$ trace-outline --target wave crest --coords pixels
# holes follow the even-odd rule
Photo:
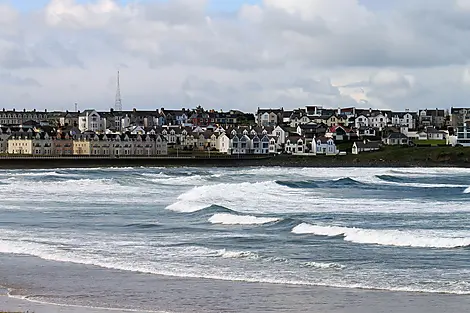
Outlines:
[[[345,266],[337,263],[331,263],[315,262],[311,261],[313,262],[305,262],[303,265],[303,267],[307,267],[321,269],[331,269],[340,270],[345,268]]]
[[[208,221],[213,224],[232,225],[259,225],[276,222],[280,220],[279,218],[262,217],[258,217],[250,215],[237,215],[225,213],[217,213],[212,216]]]
[[[388,246],[427,248],[456,248],[470,246],[470,237],[450,237],[428,230],[415,230],[411,231],[395,230],[383,230],[369,229],[353,228],[334,226],[321,226],[302,223],[292,229],[292,233],[297,234],[308,234],[332,237],[343,236],[345,241],[363,244],[372,244]]]

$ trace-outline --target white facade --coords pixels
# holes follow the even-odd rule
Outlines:
[[[389,120],[386,116],[380,113],[372,117],[369,117],[369,126],[376,128],[383,128],[388,125]]]
[[[365,127],[369,127],[369,118],[367,116],[363,115],[360,115],[356,117],[355,122],[355,126],[356,128]]]
[[[307,150],[305,139],[303,138],[288,138],[285,145],[284,150],[286,153],[291,154],[302,154],[306,153],[308,149]]]
[[[277,143],[281,145],[284,145],[286,142],[286,138],[288,134],[286,132],[282,127],[279,126],[275,127],[272,133],[271,134],[277,138]]]
[[[332,138],[329,138],[323,137],[321,138],[315,138],[312,142],[312,152],[317,155],[337,155],[339,152]]]
[[[217,137],[216,145],[216,149],[221,153],[228,153],[229,151],[230,143],[230,139],[224,132]]]
[[[404,113],[392,113],[391,124],[394,126],[399,126],[397,127],[405,126],[409,128],[410,129],[415,129],[416,127],[416,120],[412,114],[408,112]]]
[[[267,135],[263,135],[259,136],[257,135],[251,138],[246,134],[238,135],[234,135],[230,140],[230,144],[228,153],[233,155],[242,154],[269,154],[270,146],[270,140]]]
[[[80,114],[79,119],[79,129],[82,133],[86,131],[100,132],[100,131],[104,130],[105,126],[103,126],[103,121],[98,113],[94,110],[86,110]]]

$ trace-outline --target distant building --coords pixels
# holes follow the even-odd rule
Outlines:
[[[376,151],[380,150],[381,143],[380,142],[372,141],[367,141],[366,140],[362,141],[354,142],[352,148],[352,154],[356,154],[356,155],[362,152],[369,152]]]
[[[105,130],[104,129],[100,115],[96,110],[85,110],[79,114],[79,124],[78,126],[81,132],[91,131],[94,132],[99,132],[103,130]]]
[[[283,114],[284,110],[283,108],[277,109],[262,109],[258,108],[256,115],[256,121],[258,126],[276,126],[282,123],[283,119]]]
[[[418,114],[419,124],[420,127],[426,127],[433,126],[439,128],[441,128],[445,126],[446,119],[446,115],[445,110],[441,109],[426,109],[422,110],[419,110]]]
[[[457,127],[457,144],[460,145],[467,147],[470,147],[470,122],[467,122],[467,123],[460,125],[462,126]]]
[[[470,108],[456,108],[452,107],[450,111],[450,126],[456,128],[460,125],[462,125],[468,121],[470,121]]]
[[[320,137],[318,138],[314,138],[312,141],[312,153],[316,155],[337,155],[339,152],[332,138],[324,137]]]
[[[395,132],[388,135],[388,136],[383,139],[383,143],[387,145],[408,145],[409,143],[409,138],[404,134],[400,132]]]

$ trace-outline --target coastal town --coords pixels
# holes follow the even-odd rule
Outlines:
[[[284,154],[307,156],[357,154],[376,151],[385,146],[470,146],[470,108],[426,109],[415,111],[405,110],[401,112],[368,108],[325,108],[313,105],[291,110],[280,108],[257,108],[256,113],[248,113],[237,110],[224,111],[208,110],[200,106],[190,109],[120,110],[99,111],[91,109],[60,112],[50,111],[4,109],[0,111],[0,154],[4,156],[60,156],[133,157],[176,157],[189,154],[208,155],[251,155],[255,156]]]

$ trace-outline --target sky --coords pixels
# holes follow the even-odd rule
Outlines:
[[[253,113],[258,107],[291,109],[313,104],[336,108],[350,106],[398,110],[428,108],[470,107],[470,41],[470,0],[164,0],[0,0],[0,85],[3,107],[21,109],[73,110],[75,101],[81,110],[91,108],[106,110],[114,106],[117,70],[121,71],[121,90],[123,107],[127,109],[188,108],[200,105],[218,110],[234,108]]]

